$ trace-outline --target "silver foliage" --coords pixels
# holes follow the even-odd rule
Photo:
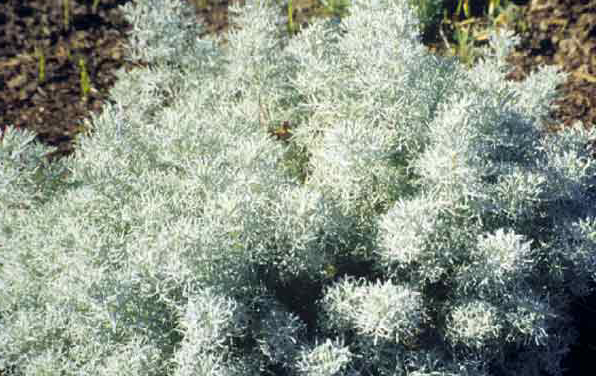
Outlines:
[[[555,89],[565,76],[550,67],[541,69],[522,82],[505,81],[508,67],[503,58],[515,41],[510,34],[493,34],[491,56],[471,69],[428,53],[420,42],[415,12],[399,0],[354,1],[350,15],[339,22],[319,19],[292,39],[282,30],[278,8],[256,0],[231,10],[240,28],[229,32],[225,46],[220,40],[197,41],[198,27],[181,1],[137,0],[123,9],[134,28],[129,48],[132,57],[150,61],[151,67],[124,72],[111,92],[113,101],[88,123],[94,132],[80,137],[75,155],[48,166],[43,157],[49,149],[34,143],[31,132],[6,130],[0,143],[0,373],[14,366],[15,374],[172,375],[418,375],[562,375],[561,361],[578,336],[567,313],[571,297],[590,294],[589,283],[596,280],[595,162],[586,147],[596,134],[579,124],[555,134],[546,133]],[[269,133],[286,121],[293,126],[288,145],[275,140]]]

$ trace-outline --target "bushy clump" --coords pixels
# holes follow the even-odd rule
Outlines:
[[[196,40],[199,31],[178,0],[137,1],[124,9],[135,28],[130,48],[133,57],[148,59],[151,67],[123,73],[101,115],[92,118],[93,134],[81,137],[75,156],[47,165],[42,158],[47,149],[32,143],[33,134],[8,129],[1,139],[0,154],[0,370],[16,375],[61,374],[124,375],[517,375],[561,374],[561,360],[577,337],[568,315],[569,297],[586,295],[596,275],[596,222],[593,204],[596,166],[586,147],[595,134],[579,126],[554,134],[546,133],[550,105],[563,76],[546,67],[522,82],[507,82],[504,57],[513,40],[507,35],[493,35],[493,56],[469,70],[452,60],[431,56],[419,42],[417,19],[405,0],[355,1],[350,16],[339,22],[320,20],[291,39],[280,27],[279,11],[256,0],[234,10],[239,28],[230,31],[224,44]],[[292,137],[285,144],[270,135],[284,123],[291,124]]]

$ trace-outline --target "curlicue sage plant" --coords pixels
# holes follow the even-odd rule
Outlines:
[[[596,134],[580,125],[555,133],[548,132],[550,106],[564,75],[544,67],[522,82],[507,82],[505,57],[516,39],[504,32],[493,34],[490,56],[471,69],[428,53],[419,40],[419,22],[405,0],[354,0],[350,16],[340,21],[318,20],[293,38],[284,29],[277,8],[255,0],[233,10],[236,25],[222,40],[198,40],[200,29],[181,0],[138,0],[123,7],[133,27],[129,56],[149,61],[148,67],[121,74],[102,113],[89,122],[93,132],[80,137],[74,156],[49,164],[43,161],[48,148],[33,143],[34,133],[6,129],[0,144],[0,373],[4,375],[184,375],[437,376],[562,375],[562,360],[579,336],[568,311],[571,298],[587,295],[596,276],[595,163],[586,147]],[[291,124],[291,137],[283,143],[271,135],[282,124]]]

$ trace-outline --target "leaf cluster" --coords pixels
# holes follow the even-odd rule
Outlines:
[[[45,148],[32,143],[32,133],[6,131],[0,147],[0,369],[15,369],[15,374],[182,375],[515,375],[562,374],[561,359],[577,338],[567,313],[570,296],[585,296],[596,276],[594,194],[595,165],[586,147],[596,131],[577,126],[557,134],[547,133],[549,109],[563,75],[546,67],[522,82],[507,82],[505,56],[513,41],[509,34],[494,34],[490,56],[469,70],[454,60],[433,56],[421,45],[416,14],[403,1],[383,0],[354,2],[355,11],[340,22],[321,19],[292,38],[280,27],[278,10],[255,0],[232,10],[239,28],[229,31],[226,45],[199,40],[179,0],[136,1],[124,8],[134,28],[131,55],[151,61],[149,67],[121,73],[110,103],[88,124],[95,132],[80,137],[76,154],[51,166],[40,161]],[[282,142],[270,133],[286,122],[292,125],[291,137]]]

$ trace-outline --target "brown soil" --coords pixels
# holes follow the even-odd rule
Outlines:
[[[123,57],[123,44],[128,27],[117,6],[123,4],[126,0],[109,0],[100,2],[96,13],[92,13],[90,6],[77,2],[71,2],[69,26],[65,26],[62,0],[11,0],[0,3],[0,92],[0,126],[12,126],[31,129],[38,132],[40,141],[59,147],[62,154],[72,150],[71,141],[75,133],[81,129],[83,119],[90,111],[99,112],[108,90],[115,82],[114,71],[125,64]],[[79,58],[84,58],[86,70],[92,85],[86,99],[82,97],[79,62]],[[45,77],[40,80],[40,50],[45,58]]]
[[[65,23],[63,0],[0,0],[0,131],[9,126],[35,130],[42,142],[59,147],[52,157],[66,155],[73,151],[72,140],[74,135],[84,129],[83,120],[91,112],[99,112],[115,79],[113,72],[120,67],[131,67],[137,63],[125,62],[123,45],[129,28],[117,7],[131,0],[101,0],[95,12],[91,7],[92,0],[70,0],[68,24]],[[553,114],[560,127],[569,125],[576,120],[582,120],[586,126],[596,123],[596,0],[531,0],[529,5],[521,8],[522,22],[517,24],[517,32],[521,34],[522,44],[509,59],[517,67],[510,79],[521,79],[540,64],[556,64],[571,75],[561,89],[563,96],[557,103],[559,107]],[[592,297],[582,304],[576,301],[574,309],[582,332],[582,343],[574,348],[567,362],[570,369],[569,375],[580,374],[579,370],[582,365],[591,366],[588,362],[596,353],[596,329],[593,318],[596,299]],[[227,0],[188,0],[195,8],[198,19],[206,20],[208,32],[221,32],[227,28]],[[82,95],[80,58],[84,59],[85,67],[91,83],[90,90]],[[44,78],[40,77],[41,50],[45,59]],[[302,24],[303,16],[296,21]],[[528,3],[523,0],[515,3]]]
[[[580,119],[586,127],[596,125],[596,0],[583,1],[571,0],[533,0],[529,6],[523,8],[523,15],[528,27],[524,30],[517,29],[522,39],[522,44],[510,58],[510,62],[516,67],[516,71],[510,76],[514,79],[521,79],[538,66],[543,64],[550,65],[557,65],[569,74],[568,80],[561,88],[562,98],[555,103],[560,107],[554,114],[561,126],[567,126]]]

